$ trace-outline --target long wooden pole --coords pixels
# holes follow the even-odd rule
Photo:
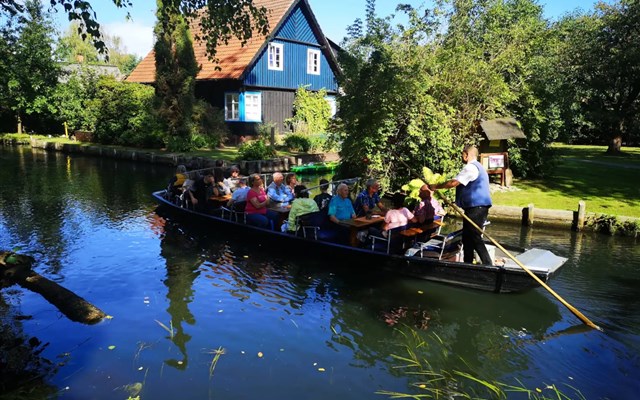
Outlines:
[[[469,223],[486,237],[497,247],[502,251],[519,266],[567,308],[585,324],[592,328],[602,331],[600,327],[595,324],[577,309],[566,301],[545,283],[541,280],[514,256],[488,234],[485,232],[462,211],[457,205],[452,203],[443,195],[438,195],[443,199],[446,204],[450,206]]]

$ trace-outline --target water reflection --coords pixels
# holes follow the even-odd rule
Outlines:
[[[177,225],[169,223],[163,225],[164,231],[161,237],[161,256],[166,262],[166,278],[164,282],[167,288],[166,296],[169,303],[167,311],[171,317],[171,322],[169,328],[169,338],[178,348],[182,356],[182,360],[170,359],[164,361],[167,365],[184,371],[188,365],[188,356],[186,346],[191,338],[185,331],[183,324],[195,325],[196,319],[189,309],[189,305],[193,299],[193,282],[200,275],[199,268],[201,261],[196,243],[186,235],[182,233]],[[167,329],[166,325],[162,327]]]
[[[323,262],[323,254],[291,254],[290,248],[270,248],[211,226],[191,227],[154,214],[150,192],[164,186],[173,169],[116,161],[0,149],[0,185],[25,175],[25,183],[0,186],[0,248],[21,244],[39,260],[38,271],[81,293],[116,317],[111,321],[91,327],[78,327],[34,301],[18,302],[23,313],[35,317],[23,327],[26,336],[35,335],[52,344],[42,355],[50,360],[72,348],[74,365],[67,365],[51,379],[59,387],[72,386],[69,398],[112,398],[114,388],[144,380],[143,398],[379,398],[374,391],[383,389],[415,393],[399,360],[390,355],[405,355],[408,345],[436,368],[475,371],[475,375],[514,383],[516,377],[532,388],[543,383],[570,383],[581,389],[587,398],[632,398],[640,384],[635,377],[640,369],[639,327],[640,250],[635,240],[559,230],[522,228],[495,223],[489,227],[490,234],[505,243],[546,248],[570,260],[550,284],[564,298],[606,329],[604,334],[581,330],[575,317],[541,289],[513,295],[498,295],[399,277],[368,266]],[[213,379],[208,375],[212,349],[225,348]],[[618,386],[599,384],[601,380],[621,382]],[[77,347],[78,338],[91,338]],[[419,343],[434,342],[429,348]]]

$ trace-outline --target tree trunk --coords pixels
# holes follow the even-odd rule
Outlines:
[[[38,274],[31,270],[32,258],[28,256],[19,255],[11,252],[0,251],[0,288],[9,284],[16,283],[25,288],[40,294],[48,301],[60,310],[66,316],[73,321],[88,324],[94,324],[106,317],[105,313],[93,305],[69,290],[46,278]]]
[[[610,141],[606,153],[612,155],[620,155],[621,153],[622,141],[622,136],[618,134],[614,136],[613,136]]]

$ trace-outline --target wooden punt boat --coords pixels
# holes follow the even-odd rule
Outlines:
[[[399,274],[425,280],[499,293],[517,292],[541,286],[515,263],[496,250],[495,258],[505,258],[505,266],[495,266],[471,264],[453,260],[428,257],[418,251],[412,256],[401,254],[389,254],[385,251],[372,250],[368,248],[356,247],[313,238],[278,232],[249,225],[222,216],[220,212],[205,214],[176,204],[165,197],[166,189],[152,193],[153,197],[163,211],[169,212],[172,217],[194,223],[210,225],[215,224],[220,229],[242,234],[244,238],[250,236],[259,238],[260,242],[273,243],[276,249],[293,249],[307,255],[314,254],[327,259],[341,262],[350,261],[348,265],[365,270],[379,268]],[[545,283],[566,263],[566,258],[560,257],[547,250],[537,249],[522,249],[509,247],[508,250]]]

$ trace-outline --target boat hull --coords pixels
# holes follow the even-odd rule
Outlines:
[[[292,249],[308,256],[310,254],[320,254],[328,259],[334,259],[341,264],[347,263],[351,266],[365,270],[376,268],[407,276],[425,280],[499,293],[517,292],[537,287],[540,285],[523,270],[512,270],[497,266],[478,265],[430,258],[408,257],[401,255],[391,255],[366,249],[306,238],[234,222],[215,215],[201,213],[176,205],[164,198],[165,190],[152,193],[155,200],[163,211],[170,213],[172,217],[184,219],[190,223],[204,224],[209,225],[214,224],[230,232],[239,233],[244,237],[255,236],[263,243],[274,243],[274,247]],[[544,282],[548,281],[556,270],[552,271],[535,271],[536,276]]]

